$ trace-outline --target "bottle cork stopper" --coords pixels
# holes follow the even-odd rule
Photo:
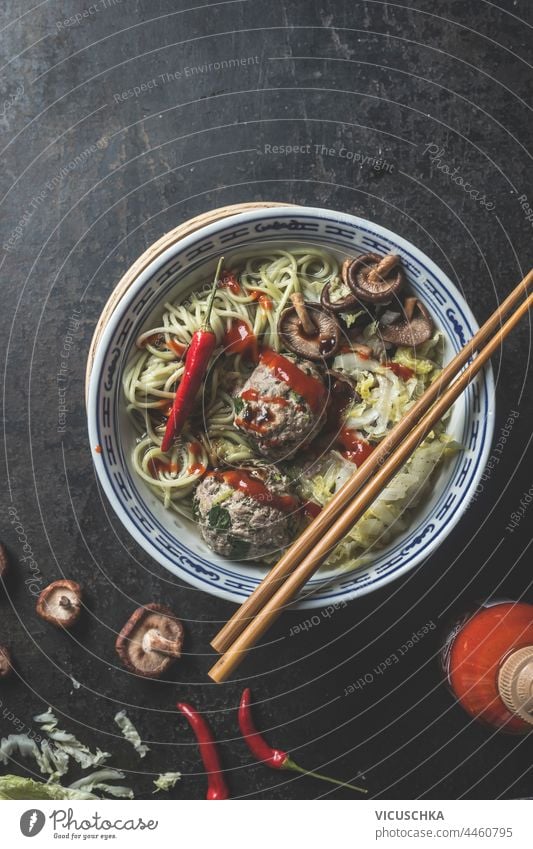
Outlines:
[[[499,671],[498,678],[498,689],[502,700],[508,709],[525,721],[533,725],[533,646],[526,646],[515,651],[506,658]]]

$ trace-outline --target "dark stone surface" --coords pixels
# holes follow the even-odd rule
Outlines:
[[[498,464],[459,527],[427,563],[404,579],[349,606],[304,634],[288,636],[303,614],[287,614],[242,668],[240,681],[219,687],[207,682],[209,638],[234,607],[177,582],[135,545],[112,515],[95,482],[85,424],[83,388],[86,353],[99,312],[122,273],[147,246],[178,223],[214,206],[257,199],[292,201],[357,212],[404,235],[429,254],[455,280],[482,321],[532,262],[532,230],[518,199],[524,193],[533,202],[531,182],[532,9],[527,0],[448,0],[387,3],[346,0],[275,0],[267,4],[239,0],[209,6],[176,0],[101,1],[78,23],[64,20],[91,7],[79,1],[36,5],[28,0],[4,0],[2,7],[2,61],[0,133],[2,148],[2,306],[0,313],[5,372],[5,438],[2,533],[15,565],[0,604],[0,638],[11,643],[18,675],[1,685],[0,731],[5,736],[51,703],[67,729],[114,753],[113,763],[127,771],[139,797],[151,795],[151,778],[160,771],[181,769],[185,776],[172,795],[178,798],[203,798],[205,781],[191,733],[172,708],[178,698],[192,701],[208,713],[221,744],[233,794],[266,798],[311,798],[328,790],[309,779],[287,777],[253,765],[237,734],[235,708],[244,681],[262,703],[256,714],[271,740],[290,749],[301,763],[348,779],[363,771],[371,794],[385,798],[533,796],[530,750],[525,739],[494,735],[468,719],[443,686],[436,657],[446,620],[490,594],[532,600],[529,511],[512,535],[505,529],[524,492],[532,486],[530,328],[525,320],[494,362],[497,379],[497,435],[512,409],[520,412]],[[169,602],[187,623],[187,654],[168,683],[139,682],[116,664],[114,636],[136,604],[153,600]],[[63,574],[78,579],[86,587],[89,611],[72,635],[57,632],[35,616],[33,589]],[[57,364],[74,309],[81,312],[68,359],[66,431],[58,434]],[[432,621],[439,626],[361,691],[345,697],[344,689],[397,651],[414,632]],[[124,706],[153,749],[143,762],[117,735],[112,716]],[[429,158],[427,147],[485,196],[492,210],[471,197]],[[359,167],[340,155],[341,149],[385,160],[392,168]],[[310,154],[273,155],[265,145],[310,144]],[[28,559],[14,527],[18,517],[36,562],[34,585]],[[218,70],[200,67],[236,57],[251,59],[245,66]],[[335,149],[335,155],[316,154],[315,144]],[[12,234],[24,215],[19,238]],[[82,684],[74,690],[69,673]]]

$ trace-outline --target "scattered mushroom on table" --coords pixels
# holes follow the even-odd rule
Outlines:
[[[12,672],[13,667],[11,654],[9,648],[4,645],[0,645],[0,679],[8,677]]]
[[[284,310],[279,319],[278,330],[281,338],[287,348],[300,356],[313,361],[321,361],[332,356],[337,352],[340,342],[340,327],[334,316],[323,309],[317,304],[304,303],[302,293],[295,293],[291,296],[292,306]]]
[[[81,612],[81,605],[82,591],[79,584],[71,580],[61,579],[50,584],[41,592],[36,605],[36,613],[46,621],[58,627],[69,628],[77,621]]]
[[[406,298],[403,309],[403,318],[400,314],[400,320],[386,325],[380,325],[380,332],[384,341],[395,345],[408,346],[415,348],[427,341],[432,337],[434,329],[433,321],[425,305],[415,297]]]
[[[158,678],[166,672],[175,661],[181,657],[184,637],[184,626],[168,606],[155,603],[151,603],[136,609],[121,631],[116,641],[116,651],[124,666],[130,671],[140,676],[150,678]]]
[[[399,294],[405,283],[405,277],[400,256],[393,254],[382,256],[373,253],[369,253],[357,257],[345,259],[342,269],[342,277],[358,300],[364,304],[377,304],[389,302]]]
[[[3,543],[0,543],[0,580],[4,579],[9,571],[9,565],[10,567],[9,559],[6,548]]]

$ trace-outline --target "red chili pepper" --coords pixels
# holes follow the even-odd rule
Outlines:
[[[196,396],[206,373],[210,358],[216,346],[216,337],[210,326],[210,317],[218,285],[219,275],[223,261],[221,256],[218,264],[212,289],[207,307],[206,314],[202,327],[194,333],[185,358],[185,368],[183,376],[177,390],[169,417],[168,417],[164,436],[162,442],[161,449],[164,453],[169,450],[173,441],[180,433],[186,420],[191,412]]]
[[[208,786],[206,800],[224,800],[230,797],[229,791],[224,778],[216,742],[208,722],[190,705],[186,703],[177,703],[176,707],[184,714],[195,734],[204,766],[208,776]]]
[[[242,694],[238,716],[240,731],[252,754],[260,761],[271,768],[293,771],[337,785],[347,787],[362,793],[367,793],[366,789],[314,772],[305,769],[296,764],[285,751],[273,748],[268,745],[260,733],[256,730],[251,711],[251,690],[247,687]]]

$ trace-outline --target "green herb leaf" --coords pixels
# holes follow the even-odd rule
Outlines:
[[[237,397],[233,399],[233,401],[234,409],[236,414],[240,414],[240,413],[243,409],[245,407],[245,403],[242,398],[238,397]]]
[[[207,515],[208,521],[211,528],[218,530],[228,530],[231,526],[231,518],[229,512],[224,508],[214,505],[216,506],[211,507]]]

